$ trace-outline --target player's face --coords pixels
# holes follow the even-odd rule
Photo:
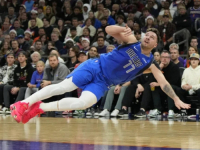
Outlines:
[[[142,47],[148,49],[152,49],[156,47],[157,47],[157,35],[153,32],[149,31],[149,33],[148,31],[142,39],[142,44],[141,42]]]

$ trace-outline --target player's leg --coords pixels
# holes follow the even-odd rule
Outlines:
[[[64,98],[58,101],[56,101],[48,103],[36,102],[38,103],[33,104],[27,112],[25,112],[22,118],[22,123],[26,123],[27,122],[32,118],[39,114],[43,113],[46,111],[59,111],[76,110],[82,110],[87,108],[91,106],[97,102],[97,98],[96,95],[89,91],[83,91],[80,97],[78,98],[74,98],[68,97],[70,98]]]
[[[78,88],[72,81],[72,78],[74,77],[70,77],[57,84],[53,84],[46,87],[35,93],[26,99],[22,101],[20,101],[10,106],[11,112],[12,110],[11,114],[15,119],[18,122],[20,122],[21,118],[24,113],[30,106],[38,101],[40,101],[46,99],[55,95],[60,95],[65,93],[68,92],[72,91]]]
[[[63,94],[67,92],[70,92],[78,88],[72,81],[72,79],[73,77],[69,78],[67,78],[61,82],[57,84],[53,84],[46,87],[33,94],[29,97],[26,99],[20,102],[24,102],[29,103],[29,107],[30,106],[36,102],[39,101],[49,98],[55,95],[59,95]]]

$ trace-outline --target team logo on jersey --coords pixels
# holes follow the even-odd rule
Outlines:
[[[135,70],[135,68],[141,67],[143,64],[139,58],[138,56],[133,49],[129,48],[130,49],[126,50],[126,52],[129,56],[130,58],[129,63],[124,66],[122,67],[124,68],[126,68],[130,66],[132,67],[130,69],[126,71],[126,73],[130,73],[131,71]]]

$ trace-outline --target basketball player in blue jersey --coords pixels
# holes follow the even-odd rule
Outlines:
[[[153,55],[151,54],[151,50],[156,47],[159,40],[159,34],[157,30],[152,28],[148,30],[143,38],[141,43],[138,42],[129,27],[110,26],[106,27],[106,32],[110,35],[119,40],[123,41],[123,44],[118,47],[108,54],[104,54],[100,55],[100,58],[94,59],[90,59],[83,63],[76,69],[70,74],[67,76],[65,80],[57,84],[54,84],[47,86],[26,99],[22,101],[16,103],[10,106],[12,112],[11,114],[17,122],[26,123],[33,117],[46,111],[57,111],[76,110],[85,109],[91,106],[97,102],[104,94],[106,90],[108,90],[111,85],[115,85],[124,83],[131,80],[140,75],[141,75],[144,70],[149,69],[154,75],[163,91],[170,97],[173,99],[177,108],[184,108],[186,109],[190,108],[190,105],[184,103],[178,98],[169,84],[164,77],[159,69],[152,63],[153,59]],[[74,90],[80,87],[83,91],[79,98],[64,98],[58,101],[47,103],[43,103],[40,101],[55,95],[60,95]],[[48,57],[58,57],[55,55],[51,55]]]

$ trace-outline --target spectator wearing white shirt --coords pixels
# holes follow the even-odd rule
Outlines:
[[[14,76],[14,71],[17,66],[17,65],[14,64],[15,60],[14,53],[8,53],[6,58],[7,64],[2,67],[1,69],[0,67],[0,109],[1,111],[0,112],[6,112],[7,109],[3,108],[5,109],[1,110],[2,109],[2,104],[4,100],[3,99],[3,92],[4,86],[8,84],[11,85],[13,84]]]
[[[78,36],[80,36],[82,33],[82,28],[80,27],[78,23],[79,23],[78,20],[78,18],[72,18],[72,26],[75,27],[76,27],[77,35]],[[71,36],[70,29],[68,29],[68,31],[65,37],[65,39],[66,39]]]

